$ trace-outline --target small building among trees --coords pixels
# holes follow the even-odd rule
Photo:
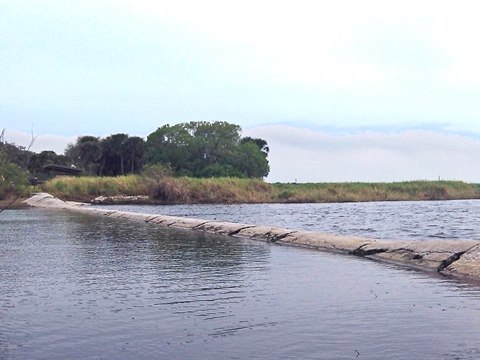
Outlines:
[[[74,166],[69,166],[54,164],[50,164],[43,166],[43,170],[47,172],[48,174],[52,176],[59,175],[70,175],[75,176],[79,175],[82,171],[81,169],[78,169]]]

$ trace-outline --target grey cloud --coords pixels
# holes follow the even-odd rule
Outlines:
[[[476,182],[480,181],[480,171],[477,166],[477,159],[480,154],[480,141],[470,137],[419,130],[388,134],[370,132],[361,134],[334,136],[316,131],[280,125],[259,127],[246,130],[245,134],[266,139],[270,147],[270,155],[271,173],[268,180],[286,182],[298,180],[302,182],[345,181],[397,181],[427,179],[431,180],[440,178]]]
[[[64,151],[68,144],[74,144],[77,138],[76,136],[64,136],[48,134],[34,134],[35,138],[36,137],[31,150],[35,152],[40,152],[46,150],[50,150],[55,152],[58,154],[63,154]],[[14,130],[10,130],[6,129],[5,134],[5,141],[19,146],[28,147],[32,139],[32,135],[24,132]]]

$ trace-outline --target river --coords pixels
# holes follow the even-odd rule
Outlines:
[[[480,285],[358,258],[204,233],[161,228],[155,225],[54,210],[31,209],[4,211],[0,217],[0,359],[375,359],[480,359]],[[287,206],[285,211],[306,219],[305,223],[291,223],[286,215],[281,216],[282,206],[226,206],[141,207],[151,211],[168,211],[201,218],[216,217],[228,220],[235,216],[243,222],[314,228],[321,217],[310,219],[296,208],[306,209],[309,205]],[[455,227],[464,229],[460,238],[472,238],[477,220],[471,217],[469,221],[454,220]],[[400,220],[384,219],[377,222],[393,237]],[[448,237],[458,233],[446,224],[438,233]],[[343,209],[347,204],[329,204],[326,208],[333,209],[337,205]],[[466,207],[477,207],[478,202],[465,202]],[[463,217],[477,213],[466,208]],[[443,217],[438,212],[424,217]],[[441,208],[449,202],[431,204]],[[459,214],[450,214],[447,218],[458,218]],[[461,207],[459,202],[452,202],[455,208]],[[376,228],[373,235],[384,234]],[[355,228],[345,219],[348,228]],[[369,209],[375,205],[364,204]]]
[[[234,222],[258,225],[265,225],[291,228],[295,230],[304,230],[324,232],[335,234],[361,236],[380,239],[425,240],[434,239],[467,239],[480,240],[480,200],[459,200],[455,201],[416,201],[345,203],[305,204],[259,204],[213,205],[173,205],[151,206],[136,206],[132,205],[108,206],[108,208],[119,209],[126,211],[139,212]]]

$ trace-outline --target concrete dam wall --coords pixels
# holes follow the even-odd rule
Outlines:
[[[399,264],[413,268],[438,272],[449,275],[474,278],[480,280],[480,240],[474,240],[457,241],[453,240],[406,241],[388,240],[381,240],[351,236],[343,236],[282,228],[207,220],[128,212],[91,207],[83,204],[71,202],[65,202],[46,193],[37,193],[25,201],[29,206],[57,209],[61,209],[99,216],[151,223],[159,226],[179,228],[253,239],[281,244],[306,247],[322,251],[331,251]]]

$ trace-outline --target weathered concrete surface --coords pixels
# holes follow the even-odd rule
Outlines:
[[[232,235],[232,236],[236,234],[242,230],[247,228],[254,227],[253,225],[217,221],[209,221],[199,226],[195,229],[211,233],[214,233],[226,235]]]
[[[282,228],[278,228],[263,226],[247,226],[232,235],[242,237],[246,237],[264,241],[271,242],[276,242],[281,240],[292,234],[296,233],[296,231],[288,229]]]
[[[120,219],[126,219],[156,224],[160,226],[194,230],[278,243],[280,244],[301,246],[319,250],[339,252],[389,262],[400,264],[415,268],[440,272],[447,274],[472,277],[480,279],[480,241],[472,240],[464,241],[442,240],[413,241],[380,240],[350,236],[342,236],[329,234],[287,229],[217,221],[185,218],[173,216],[145,214],[89,207],[79,203],[65,202],[45,193],[38,193],[24,201],[31,206],[62,209]]]
[[[456,261],[466,252],[474,247],[479,245],[479,241],[467,240],[462,241],[446,240],[410,241],[396,241],[378,240],[371,244],[367,245],[358,250],[368,257],[397,263],[407,263],[411,267],[432,269],[438,271],[442,271],[452,263]]]
[[[335,235],[324,233],[319,233],[304,231],[297,231],[289,234],[278,241],[280,243],[297,245],[322,250],[326,250],[338,252],[349,253],[357,255],[355,251],[363,246],[371,243],[375,240],[360,237]]]
[[[24,202],[31,206],[39,207],[56,208],[65,208],[71,206],[71,204],[69,204],[63,201],[58,199],[47,193],[38,193],[26,200]]]
[[[449,273],[461,275],[464,275],[475,278],[480,278],[480,245],[477,245],[466,252],[456,261],[449,265],[445,270]]]

